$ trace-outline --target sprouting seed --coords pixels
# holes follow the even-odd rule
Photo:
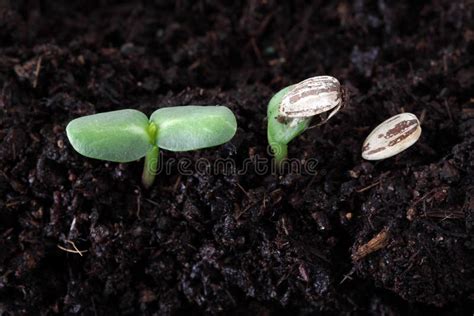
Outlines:
[[[391,157],[403,151],[414,144],[419,138],[421,134],[421,129],[419,120],[413,113],[403,113],[394,116],[381,123],[369,134],[364,142],[362,149],[362,157],[367,160],[379,160]]]
[[[225,106],[193,106],[166,107],[156,110],[149,119],[140,111],[129,109],[101,113],[82,117],[72,120],[66,128],[68,138],[75,150],[86,157],[116,162],[130,162],[145,157],[145,164],[142,177],[142,182],[145,187],[149,187],[153,183],[157,169],[159,148],[177,152],[193,150],[216,146],[229,141],[235,134],[237,126],[234,114]]]
[[[273,96],[269,103],[267,112],[268,120],[267,135],[269,143],[275,157],[276,164],[280,165],[283,160],[287,158],[287,144],[293,139],[307,129],[312,118],[317,115],[322,116],[331,111],[326,118],[322,120],[321,124],[330,119],[344,104],[344,94],[340,84],[336,78],[329,76],[317,76],[305,80],[297,84],[286,87]]]
[[[340,108],[342,104],[342,93],[340,83],[336,78],[329,76],[320,76],[307,79],[293,86],[289,92],[284,96],[280,105],[279,111],[283,117],[292,118],[307,118],[332,110],[330,116],[334,115]]]

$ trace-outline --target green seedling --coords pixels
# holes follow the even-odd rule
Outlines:
[[[276,165],[280,167],[283,160],[287,158],[288,148],[288,143],[307,129],[313,117],[331,111],[322,122],[323,123],[333,116],[341,107],[343,103],[343,94],[338,80],[329,76],[319,76],[307,79],[297,84],[286,87],[273,96],[268,105],[267,113],[268,121],[267,133],[268,141],[274,155]]]
[[[149,119],[141,112],[131,109],[120,110],[96,114],[82,117],[72,120],[66,128],[68,138],[75,150],[86,157],[115,162],[126,163],[146,157],[142,178],[142,184],[147,188],[151,186],[155,178],[159,156],[159,148],[176,152],[195,150],[216,146],[228,142],[235,134],[237,127],[236,119],[233,113],[225,106],[191,106],[166,107],[156,110]]]

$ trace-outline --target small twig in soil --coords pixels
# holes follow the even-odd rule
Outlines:
[[[71,223],[70,228],[68,234],[68,235],[70,238],[72,233],[75,229],[76,225],[76,217],[74,217]]]
[[[5,103],[7,102],[4,101],[6,88],[7,86],[7,84],[6,81],[3,85],[2,90],[0,96],[0,108],[1,108],[5,107]]]
[[[232,302],[234,306],[238,304],[237,303],[236,301],[229,291],[226,289],[225,292],[228,296]]]
[[[380,175],[377,181],[365,187],[356,190],[357,193],[361,193],[374,187],[380,184],[383,177],[384,177],[389,174],[390,174],[390,171],[389,171]]]
[[[354,254],[353,253],[352,258],[355,262],[363,258],[371,253],[379,250],[383,248],[388,244],[389,238],[390,236],[388,227],[386,227],[381,231],[367,243],[360,246],[358,248]]]
[[[462,111],[463,113],[470,114],[474,114],[474,109],[467,108],[463,108]],[[472,99],[471,102],[474,103],[474,99]]]
[[[306,282],[310,281],[309,280],[309,276],[305,266],[304,263],[300,263],[299,268],[298,266],[299,273],[302,279]]]
[[[289,275],[294,273],[293,271],[295,270],[297,263],[296,263],[292,265],[286,274],[283,275],[277,282],[277,286],[278,286],[283,282],[288,279]]]
[[[351,280],[353,279],[352,276],[354,274],[355,270],[353,267],[349,273],[345,274],[343,278],[340,282],[339,284],[341,284],[345,282],[347,280]]]
[[[237,220],[251,208],[257,205],[258,203],[259,202],[255,202],[249,205],[243,210],[236,215],[235,219]]]
[[[273,17],[275,12],[270,12],[263,20],[257,29],[257,30],[253,35],[258,38],[266,29]]]
[[[250,199],[250,196],[246,190],[238,183],[237,184],[237,185],[247,197],[248,198]]]
[[[426,217],[441,218],[441,221],[444,221],[450,219],[461,219],[465,218],[465,216],[464,212],[460,211],[461,212],[452,211],[454,212],[438,211],[431,211],[426,214]]]
[[[93,298],[91,296],[92,308],[95,316],[99,315],[98,314],[96,308],[95,302]]]
[[[413,203],[412,206],[412,207],[417,205],[419,203],[423,201],[429,197],[430,195],[434,195],[436,188],[435,188],[431,190],[425,194],[420,198]]]
[[[278,194],[283,191],[282,190],[278,188],[271,192],[270,193],[270,198],[273,199],[276,195],[276,199],[272,204],[272,205],[276,205],[277,204],[283,199],[282,194]]]
[[[83,256],[83,253],[89,252],[86,250],[80,250],[76,247],[75,243],[69,240],[66,240],[67,243],[71,244],[74,249],[70,249],[60,246],[62,245],[57,245],[58,248],[66,252],[80,254],[78,255]]]
[[[3,231],[3,234],[1,236],[2,239],[6,239],[11,233],[14,229],[12,228],[7,229],[4,233]]]
[[[448,115],[449,118],[451,122],[453,122],[453,118],[450,108],[446,99],[444,99],[444,105],[447,111]]]
[[[188,71],[192,71],[197,68],[201,65],[201,61],[199,59],[197,60],[191,64],[188,68]]]
[[[308,255],[313,255],[327,263],[330,263],[330,260],[320,252],[318,252],[315,248],[310,246],[309,244],[304,241],[300,241],[295,239],[290,236],[288,236],[288,238],[291,242],[294,248],[296,249],[306,257],[310,256]],[[310,261],[306,261],[307,264],[309,264],[313,265]]]
[[[251,45],[252,48],[256,56],[259,63],[263,65],[264,64],[264,60],[263,59],[259,48],[254,37],[252,37],[250,41]]]
[[[155,206],[159,206],[161,205],[157,202],[150,199],[146,199],[144,200]]]
[[[376,182],[369,185],[361,189],[356,190],[357,193],[361,193],[367,190],[380,184],[380,182],[382,181],[378,180]]]
[[[6,207],[9,208],[13,207],[22,203],[22,201],[15,201],[5,204]]]
[[[405,275],[407,272],[411,270],[416,262],[415,259],[418,255],[421,252],[419,251],[418,251],[412,255],[409,259],[408,262],[409,262],[409,266],[401,273],[401,276]]]
[[[176,192],[178,188],[180,183],[181,183],[182,175],[179,175],[177,178],[173,187],[173,193],[175,193]]]
[[[420,118],[419,120],[421,125],[424,121],[426,116],[426,109],[423,109],[422,113],[420,114]]]
[[[39,58],[37,62],[35,71],[34,75],[33,88],[36,88],[38,81],[39,74],[40,72],[42,61],[42,57],[39,57]]]
[[[137,208],[136,215],[138,219],[140,219],[141,203],[141,191],[139,190],[137,190],[138,194],[137,195],[137,201],[136,199],[137,204]]]
[[[289,236],[289,232],[287,226],[286,228],[286,224],[285,217],[282,217],[282,227],[284,231],[285,235]]]

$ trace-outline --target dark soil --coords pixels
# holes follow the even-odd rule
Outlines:
[[[474,310],[474,35],[472,2],[466,0],[412,1],[280,1],[130,1],[115,4],[106,0],[82,1],[0,0],[0,315],[83,315],[207,313],[251,314],[324,312],[328,314],[390,315],[471,314]],[[73,150],[64,133],[67,122],[79,116],[122,108],[136,108],[149,115],[158,107],[186,104],[225,104],[235,112],[240,128],[231,143],[207,150],[179,154],[164,152],[164,161],[179,158],[214,160],[229,157],[240,165],[248,158],[267,158],[265,106],[272,95],[284,86],[321,73],[336,76],[351,92],[351,103],[326,124],[308,131],[290,144],[290,156],[299,160],[318,159],[318,174],[259,175],[251,169],[244,175],[218,173],[179,175],[176,165],[169,176],[162,175],[148,192],[139,185],[142,162],[118,164],[84,158]],[[423,134],[417,144],[395,158],[370,163],[361,159],[361,144],[372,128],[388,117],[404,111],[415,113],[422,121]],[[75,249],[87,251],[81,255],[58,248]]]

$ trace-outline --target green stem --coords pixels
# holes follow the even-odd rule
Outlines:
[[[271,146],[274,156],[275,160],[275,164],[278,169],[280,169],[282,162],[287,158],[288,152],[288,148],[287,144],[279,143],[273,143]]]
[[[149,188],[153,183],[157,172],[157,167],[159,159],[159,148],[155,145],[148,151],[145,157],[144,170],[143,168],[142,179],[142,183],[145,188]]]

